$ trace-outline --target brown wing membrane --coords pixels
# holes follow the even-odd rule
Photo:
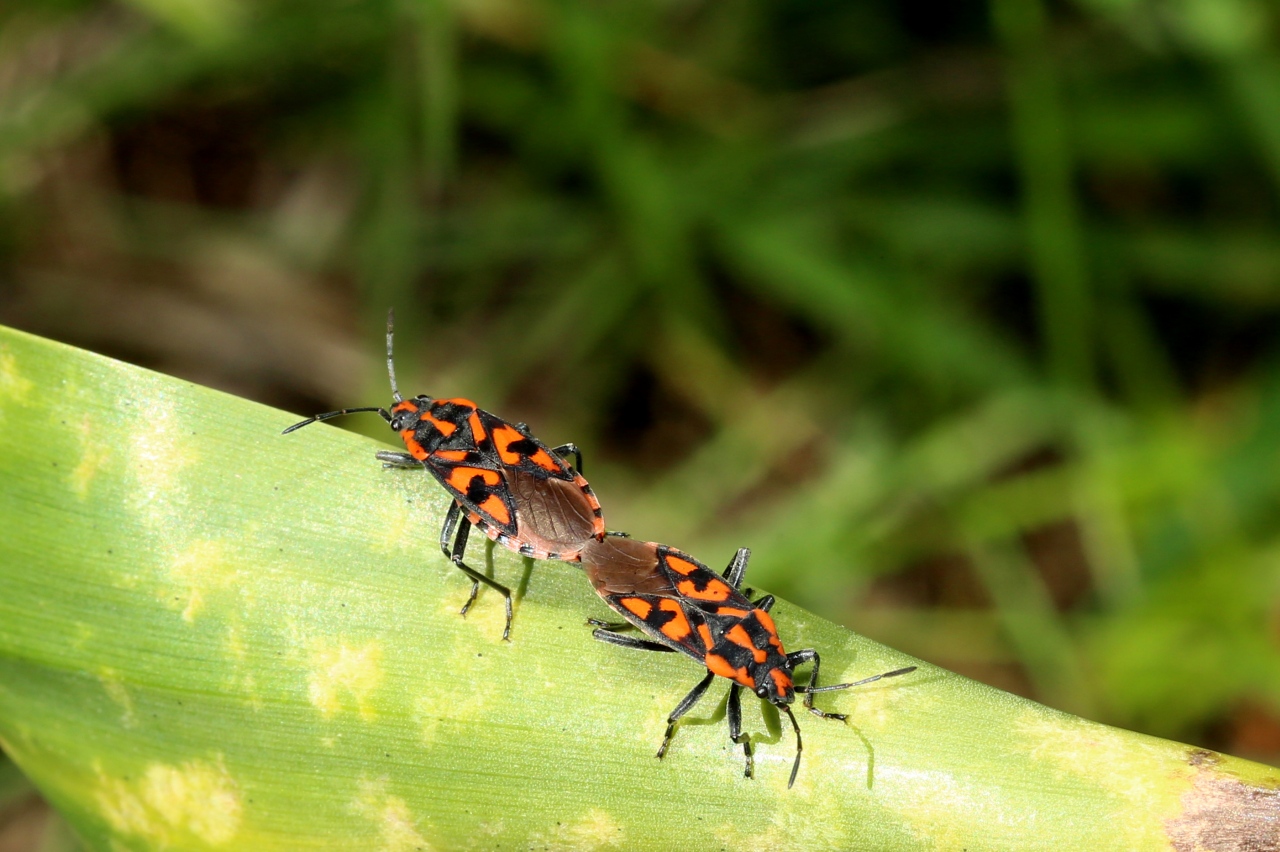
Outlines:
[[[626,538],[608,537],[602,542],[593,542],[584,548],[582,558],[584,569],[592,585],[605,601],[632,624],[653,639],[702,661],[713,641],[703,613],[695,607],[688,606],[680,597],[666,570],[661,567],[660,546],[650,542],[641,542]]]
[[[505,470],[509,492],[517,507],[517,523],[520,541],[542,551],[559,553],[563,556],[577,551],[588,540],[594,540],[598,533],[603,534],[603,523],[596,503],[592,501],[575,480],[565,480],[554,478],[541,478],[518,469]]]
[[[658,544],[610,535],[602,541],[592,541],[583,547],[582,560],[584,569],[595,590],[603,597],[645,595],[669,597],[678,597],[674,585],[659,567]]]

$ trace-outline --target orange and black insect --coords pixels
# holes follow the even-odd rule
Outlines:
[[[717,675],[733,681],[726,708],[731,741],[744,747],[746,777],[753,777],[753,754],[749,735],[742,732],[741,693],[745,687],[786,713],[796,734],[797,752],[787,787],[794,785],[803,749],[799,725],[790,707],[797,693],[804,694],[804,707],[816,716],[843,721],[846,715],[826,712],[813,707],[814,694],[844,689],[915,671],[914,665],[849,683],[817,687],[820,657],[812,648],[786,653],[769,612],[775,601],[771,594],[752,602],[740,590],[750,553],[745,547],[738,550],[723,578],[689,555],[665,545],[612,536],[583,548],[582,564],[596,591],[627,622],[611,623],[593,620],[595,638],[624,647],[656,651],[680,651],[706,665],[707,674],[672,711],[657,757],[662,759],[672,739],[678,720],[696,705]],[[813,664],[807,686],[794,685],[794,669],[808,662]],[[635,627],[651,639],[641,639],[618,631]]]
[[[441,551],[474,583],[461,612],[464,616],[474,601],[482,582],[504,595],[506,616],[503,638],[508,640],[513,616],[511,590],[465,564],[464,557],[470,528],[474,525],[495,541],[531,558],[577,562],[584,544],[605,538],[605,526],[599,502],[582,473],[582,454],[574,443],[551,448],[533,437],[524,423],[512,424],[462,398],[436,399],[423,395],[405,400],[397,389],[393,359],[393,315],[389,312],[387,332],[387,368],[394,402],[390,410],[379,407],[351,408],[314,415],[284,430],[285,435],[309,424],[357,412],[377,412],[404,441],[408,453],[382,451],[375,455],[389,468],[426,469],[455,499],[446,515],[440,538]],[[573,454],[577,466],[570,466],[562,457]]]

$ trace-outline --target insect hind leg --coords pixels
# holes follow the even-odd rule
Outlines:
[[[739,590],[744,579],[751,552],[749,548],[740,547],[726,568],[724,578],[734,590]]]
[[[593,638],[611,644],[632,649],[662,652],[673,652],[673,649],[659,643],[620,634],[610,629],[598,628],[592,632]]]
[[[502,638],[508,642],[513,620],[513,601],[510,589],[467,565],[464,560],[468,537],[472,525],[461,513],[461,508],[455,501],[448,511],[443,525],[440,540],[440,547],[445,556],[451,560],[455,566],[472,580],[472,588],[467,600],[460,611],[460,615],[465,616],[476,599],[479,591],[479,585],[483,583],[504,596],[505,614],[506,618]],[[450,538],[454,541],[450,549]]]
[[[592,618],[588,618],[585,624],[595,627],[602,628],[610,632],[617,632],[634,629],[634,625],[624,621],[618,622],[613,622]]]
[[[574,443],[571,442],[552,448],[552,452],[563,459],[569,455],[574,455],[574,469],[579,474],[584,474],[583,463],[583,457],[580,448]]]

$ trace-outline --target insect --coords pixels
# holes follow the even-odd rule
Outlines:
[[[460,613],[464,616],[474,602],[482,583],[504,595],[506,619],[502,639],[509,640],[514,611],[510,589],[467,565],[464,561],[469,532],[473,525],[496,542],[531,558],[577,562],[584,544],[605,538],[605,527],[600,504],[582,473],[582,454],[574,443],[551,448],[534,438],[524,423],[510,423],[463,398],[435,399],[424,394],[406,400],[398,390],[393,361],[394,314],[389,311],[386,337],[388,373],[394,402],[390,409],[375,407],[350,408],[314,415],[282,431],[286,435],[306,425],[353,413],[376,412],[399,434],[408,452],[379,451],[376,456],[388,468],[425,469],[454,497],[445,517],[439,541],[443,554],[472,580],[471,592]],[[574,455],[575,467],[563,459]]]
[[[592,619],[594,638],[623,647],[663,652],[680,651],[706,665],[707,674],[671,712],[657,758],[664,757],[679,720],[697,704],[717,675],[732,681],[726,710],[730,739],[744,748],[746,778],[755,775],[750,736],[742,731],[741,692],[745,687],[786,713],[796,734],[797,750],[787,788],[795,783],[803,748],[799,725],[790,707],[797,693],[804,694],[804,708],[818,717],[843,721],[846,715],[822,711],[812,706],[814,694],[846,689],[915,671],[914,665],[848,683],[817,687],[820,657],[814,649],[785,652],[769,611],[775,600],[771,594],[752,602],[740,590],[751,551],[740,547],[722,578],[691,556],[669,546],[612,536],[583,548],[582,564],[595,590],[627,621],[616,624]],[[813,664],[807,686],[796,686],[793,680],[794,669],[808,662]],[[633,627],[651,638],[643,639],[618,632]]]

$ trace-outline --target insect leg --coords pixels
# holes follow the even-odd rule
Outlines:
[[[659,643],[619,634],[608,629],[595,629],[592,634],[593,638],[614,645],[640,650],[667,652],[672,652],[673,649]]]
[[[591,618],[587,618],[586,624],[596,627],[602,628],[611,632],[616,632],[624,630],[635,629],[631,623],[625,621],[617,622],[612,622]]]
[[[707,675],[686,695],[669,716],[667,728],[661,745],[656,755],[659,759],[663,758],[673,736],[677,721],[691,709],[702,697],[715,677],[713,672],[708,671]]]
[[[450,544],[461,516],[461,508],[458,503],[453,502],[448,509],[443,524],[439,544],[442,552],[448,559],[452,560],[452,553]]]
[[[727,717],[730,737],[735,744],[740,744],[744,747],[745,763],[744,777],[752,778],[754,774],[754,765],[752,747],[749,735],[742,732],[742,722],[741,699],[742,686],[735,684],[730,689],[727,705]]]
[[[504,596],[506,620],[502,637],[504,641],[508,641],[513,618],[513,606],[511,592],[508,588],[465,564],[464,557],[471,523],[461,516],[461,507],[455,502],[447,512],[441,535],[440,545],[443,552],[459,570],[463,571],[473,582],[470,594],[460,613],[464,617],[476,599],[480,583],[487,585]],[[449,539],[456,527],[457,531],[451,552],[449,546]]]
[[[788,665],[793,669],[807,662],[812,662],[813,664],[807,688],[803,690],[805,694],[805,706],[808,711],[822,718],[831,718],[841,722],[847,718],[844,714],[830,713],[819,710],[813,706],[813,696],[819,674],[820,660],[818,652],[812,649],[805,649],[787,654]]]
[[[377,459],[383,461],[383,467],[387,469],[416,468],[422,468],[424,464],[408,453],[387,451],[378,451],[375,455]]]
[[[583,460],[581,451],[575,443],[571,442],[552,448],[552,452],[563,459],[568,455],[572,454],[575,459],[574,469],[580,474],[584,474],[583,465]]]
[[[739,589],[744,578],[751,552],[749,548],[739,548],[725,570],[725,579],[732,588]]]

